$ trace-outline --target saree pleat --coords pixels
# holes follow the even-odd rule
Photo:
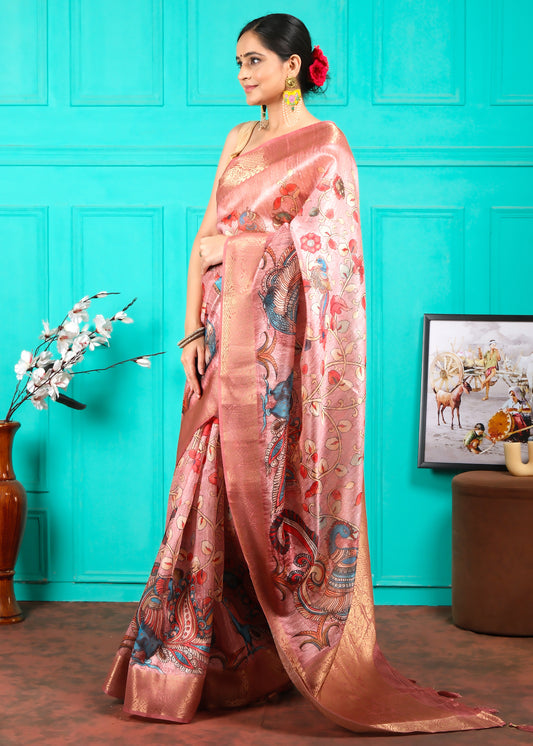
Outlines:
[[[175,473],[170,492],[166,532],[145,590],[105,685],[106,693],[124,698],[127,712],[187,723],[198,707],[239,706],[286,688],[291,680],[325,716],[353,731],[428,732],[494,727],[504,724],[496,715],[416,685],[391,667],[377,646],[364,503],[363,463],[366,368],[365,296],[356,165],[342,133],[331,122],[320,122],[233,157],[220,180],[217,196],[219,231],[227,235],[223,264],[205,274],[202,319],[206,329],[207,366],[200,399],[187,388]]]

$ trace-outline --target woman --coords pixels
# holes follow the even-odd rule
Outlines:
[[[513,430],[508,440],[512,442],[527,442],[530,436],[530,430],[528,429],[531,425],[531,407],[518,386],[508,390],[509,397],[503,405],[502,409],[507,412],[512,416],[514,423]]]
[[[327,61],[298,18],[275,13],[253,21],[242,29],[237,45],[239,76],[248,104],[262,106],[262,121],[234,128],[226,140],[208,207],[191,253],[183,357],[187,383],[176,470],[171,488],[165,535],[144,594],[106,682],[106,693],[124,698],[127,712],[188,723],[199,706],[241,706],[293,684],[333,721],[357,731],[432,731],[492,727],[503,723],[495,715],[465,707],[430,690],[421,689],[390,668],[375,644],[372,592],[363,504],[363,455],[365,379],[365,303],[356,165],[344,136],[333,123],[319,121],[306,109],[302,96],[321,87],[326,77]]]

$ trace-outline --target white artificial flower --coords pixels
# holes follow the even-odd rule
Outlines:
[[[69,348],[73,339],[79,335],[79,326],[77,321],[69,321],[60,328],[57,338],[57,350],[63,358]]]
[[[89,335],[83,332],[75,338],[72,343],[72,351],[79,352],[85,349],[89,346],[91,340]]]
[[[28,393],[32,393],[39,387],[42,385],[49,374],[45,369],[36,367],[32,371],[30,379],[26,387]]]
[[[20,382],[27,371],[33,364],[33,357],[30,351],[23,350],[19,361],[14,367],[16,374],[17,378]]]
[[[79,362],[83,359],[83,353],[72,349],[68,349],[63,356],[63,364],[64,368],[69,368],[73,365]]]
[[[57,349],[60,355],[64,355],[69,348],[72,338],[73,337],[62,331],[58,334],[57,345]]]
[[[73,337],[79,335],[79,322],[76,318],[65,323],[62,328]]]
[[[31,397],[30,399],[34,406],[38,410],[43,410],[48,409],[48,401],[47,403],[48,392],[39,391],[36,395]]]
[[[55,374],[51,377],[51,383],[59,388],[66,389],[74,376],[66,371],[62,371]]]
[[[57,400],[59,392],[58,391],[59,388],[66,389],[68,385],[72,378],[72,375],[65,371],[61,371],[53,374],[50,379],[49,384],[50,395],[53,400]]]
[[[94,322],[96,330],[99,334],[107,340],[110,338],[112,330],[112,324],[111,319],[107,319],[101,314],[97,314],[94,318]]]
[[[43,368],[36,367],[32,370],[31,377],[31,381],[38,385],[44,381],[49,373]]]
[[[89,316],[86,309],[89,308],[90,304],[89,296],[84,296],[80,301],[76,303],[71,311],[69,311],[68,316],[72,321],[76,321],[80,322],[89,320]]]
[[[36,361],[36,366],[42,368],[49,364],[52,358],[52,353],[47,350],[40,353]]]
[[[144,357],[140,357],[135,359],[135,361],[138,365],[142,367],[149,368],[151,367],[151,360],[148,358]]]
[[[86,333],[85,328],[80,335],[73,340],[72,345],[72,350],[78,353],[87,349],[91,350],[91,351],[102,345],[107,344],[107,339],[100,336],[92,336]]]
[[[108,296],[110,294],[106,291],[99,291],[95,296],[95,298],[100,298]]]
[[[53,401],[57,401],[58,397],[58,392],[57,387],[56,387],[52,384],[51,384],[45,388],[49,389],[48,390],[48,395]]]
[[[133,323],[133,319],[126,314],[125,311],[121,310],[114,315],[113,320],[118,320],[122,322],[122,323],[129,324]]]
[[[53,336],[57,331],[57,329],[55,328],[50,328],[49,323],[48,321],[43,321],[43,330],[39,336],[40,339],[46,340]]]

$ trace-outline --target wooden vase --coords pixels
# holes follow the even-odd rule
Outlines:
[[[27,499],[25,490],[21,483],[16,480],[12,463],[12,448],[14,436],[21,424],[17,422],[0,421],[0,624],[10,624],[23,621],[24,617],[15,597],[13,583],[16,562],[26,522],[27,506]]]

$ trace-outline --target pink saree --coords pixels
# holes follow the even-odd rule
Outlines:
[[[217,197],[219,231],[227,235],[223,265],[211,269],[204,277],[203,317],[208,361],[201,399],[186,390],[176,468],[170,492],[165,534],[141,601],[116,656],[104,689],[109,695],[123,698],[126,712],[180,722],[190,721],[198,707],[241,706],[293,684],[331,720],[353,731],[430,732],[496,727],[504,723],[493,714],[416,685],[389,666],[376,643],[364,503],[363,466],[365,382],[365,298],[356,165],[343,134],[331,122],[319,122],[233,157],[220,180]]]

